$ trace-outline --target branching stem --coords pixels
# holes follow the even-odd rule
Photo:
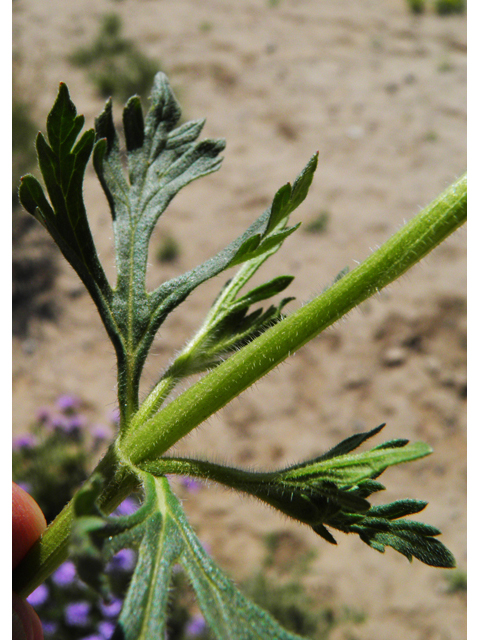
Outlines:
[[[251,342],[162,409],[159,413],[126,434],[120,443],[124,454],[134,464],[158,458],[179,440],[314,337],[358,305],[401,276],[466,221],[467,212],[467,178],[465,174],[401,229],[359,266],[341,279],[325,292]]]
[[[465,222],[467,211],[467,179],[465,174],[359,266],[318,297],[264,333],[205,376],[157,414],[130,430],[112,447],[97,467],[107,480],[107,485],[99,500],[99,506],[108,514],[132,491],[138,487],[139,480],[132,471],[139,464],[145,465],[159,457],[180,439],[306,343],[353,308],[398,278]],[[14,589],[25,597],[66,559],[72,519],[72,508],[70,502],[54,521],[14,572]],[[121,458],[130,462],[130,468],[125,468],[114,451],[121,451]],[[161,400],[170,385],[166,380],[165,387],[159,395]],[[151,406],[144,415],[152,415]]]

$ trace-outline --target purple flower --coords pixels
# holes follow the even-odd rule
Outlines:
[[[109,563],[107,570],[112,571],[130,571],[134,568],[136,561],[136,553],[131,549],[127,548],[121,550],[116,554]]]
[[[44,584],[42,584],[34,590],[27,598],[27,600],[33,607],[37,607],[43,605],[47,601],[49,596],[49,592],[48,587]]]
[[[182,476],[180,481],[182,486],[190,493],[196,493],[200,490],[201,486],[201,483],[190,477],[186,476]]]
[[[49,421],[51,416],[51,411],[49,407],[40,407],[37,412],[36,417],[37,421],[43,423],[45,423]]]
[[[36,443],[36,439],[33,435],[29,434],[24,434],[14,439],[13,446],[14,450],[24,449],[28,449],[34,447]]]
[[[66,419],[63,429],[68,434],[78,433],[85,423],[85,418],[80,415],[72,415]]]
[[[61,414],[51,415],[50,425],[56,430],[64,431],[66,429],[68,421],[66,417],[67,416],[59,415]]]
[[[76,411],[80,405],[80,401],[79,398],[73,395],[62,395],[57,399],[56,403],[57,407],[60,411],[68,413]]]
[[[139,506],[137,502],[132,498],[126,498],[117,508],[115,511],[115,514],[121,516],[127,516],[133,514],[137,510]]]
[[[100,635],[96,634],[94,634],[81,638],[81,640],[104,640],[104,637]]]
[[[78,436],[82,427],[85,425],[85,418],[80,415],[64,415],[59,414],[52,416],[50,426],[56,431],[69,436]]]
[[[190,620],[186,627],[186,633],[191,637],[196,637],[200,635],[204,632],[206,628],[206,624],[204,619],[201,614],[195,614]]]
[[[43,631],[45,635],[53,635],[57,632],[58,628],[58,624],[56,622],[52,621],[43,621],[42,619],[42,625]]]
[[[75,428],[80,428],[84,426],[86,422],[85,416],[77,414],[76,415],[70,416],[67,423],[70,429]]]
[[[98,630],[103,640],[109,640],[113,634],[115,628],[115,624],[109,621],[103,621],[98,624]]]
[[[66,561],[53,573],[52,578],[53,582],[58,586],[65,586],[69,585],[73,583],[76,577],[76,571],[74,563],[70,561]]]
[[[90,622],[89,618],[90,608],[91,608],[89,603],[84,601],[72,603],[66,606],[65,611],[65,619],[67,624],[71,626],[84,627],[88,626]]]
[[[118,616],[122,608],[122,600],[117,598],[113,598],[111,602],[108,603],[100,602],[100,609],[102,613],[105,617],[109,617],[112,618]]]

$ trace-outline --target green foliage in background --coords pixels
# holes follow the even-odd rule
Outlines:
[[[156,251],[156,256],[157,260],[161,263],[168,263],[175,262],[179,258],[180,252],[180,246],[176,239],[172,235],[168,235],[163,238]]]
[[[447,593],[453,594],[458,593],[467,593],[467,572],[457,569],[457,570],[450,572],[446,575],[447,587]]]
[[[101,25],[98,35],[89,46],[80,48],[71,55],[70,59],[73,64],[87,69],[89,78],[96,88],[100,96],[105,97],[111,96],[120,101],[126,101],[134,92],[145,98],[152,84],[154,76],[158,70],[159,64],[142,53],[133,42],[122,35],[122,21],[118,15],[111,13],[103,16]]]
[[[444,16],[456,14],[463,14],[466,9],[466,0],[430,0],[430,4],[425,0],[405,0],[408,6],[410,11],[415,14],[424,14],[429,6],[439,15]]]
[[[316,217],[305,225],[305,232],[315,234],[320,234],[324,233],[327,229],[330,219],[330,215],[328,211],[321,211]]]
[[[424,13],[426,6],[426,0],[407,0],[407,3],[409,7],[411,12],[414,13],[419,14]]]
[[[463,14],[466,9],[466,0],[435,0],[435,11],[440,15]]]

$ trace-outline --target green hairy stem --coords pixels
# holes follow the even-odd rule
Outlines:
[[[467,214],[467,178],[465,174],[400,230],[358,267],[342,278],[325,292],[275,326],[271,328],[206,376],[171,403],[160,413],[130,432],[122,441],[122,449],[132,462],[137,463],[161,455],[180,439],[298,349],[352,309],[401,276],[461,225],[465,222]]]
[[[130,98],[123,112],[128,175],[124,168],[110,100],[90,131],[78,138],[83,124],[63,83],[47,121],[47,139],[39,133],[36,149],[48,197],[39,181],[31,175],[23,176],[18,195],[24,207],[47,229],[90,293],[117,354],[120,431],[87,482],[51,524],[14,572],[13,587],[22,596],[28,595],[70,555],[75,560],[80,577],[106,599],[110,589],[103,569],[112,555],[126,546],[139,550],[137,563],[113,638],[142,640],[164,637],[173,567],[180,562],[193,587],[203,615],[218,640],[226,638],[301,640],[244,597],[204,551],[169,485],[166,474],[183,474],[214,481],[257,498],[312,529],[327,542],[337,544],[330,529],[357,534],[364,543],[381,553],[388,546],[407,557],[435,567],[455,567],[455,558],[438,539],[439,529],[404,517],[423,511],[427,503],[409,498],[373,507],[367,498],[385,488],[376,478],[392,465],[413,461],[433,453],[428,444],[395,438],[361,453],[351,453],[385,426],[352,435],[321,456],[284,469],[253,472],[201,460],[163,456],[179,440],[330,325],[401,276],[465,222],[467,213],[467,177],[462,176],[353,271],[339,274],[330,288],[287,317],[282,310],[293,298],[288,296],[264,309],[256,306],[286,290],[294,278],[285,274],[244,292],[250,279],[300,225],[289,226],[289,218],[306,197],[319,159],[315,153],[296,179],[277,190],[270,207],[239,237],[207,262],[149,292],[145,284],[149,240],[159,218],[177,192],[191,181],[219,169],[223,140],[197,140],[204,122],[200,120],[178,125],[181,111],[164,73],[155,77],[149,112],[144,116],[139,97]],[[138,392],[142,370],[154,337],[166,317],[199,285],[230,267],[238,267],[212,305],[201,327],[162,375],[142,404]],[[83,176],[90,154],[112,214],[116,253],[117,281],[114,287],[108,283],[93,242],[82,197]],[[129,517],[108,516],[132,491],[143,490],[144,500],[138,511]],[[203,377],[171,402],[165,402],[178,383],[199,372]]]

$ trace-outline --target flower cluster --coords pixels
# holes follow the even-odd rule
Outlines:
[[[29,432],[15,438],[13,442],[13,477],[25,490],[33,495],[42,509],[49,523],[70,499],[74,492],[87,477],[92,462],[111,439],[113,429],[116,425],[115,416],[109,416],[107,424],[93,424],[84,410],[84,405],[78,397],[70,394],[60,396],[53,406],[40,407]]]
[[[61,565],[47,581],[30,594],[27,600],[37,611],[40,616],[46,640],[63,640],[67,637],[73,640],[110,640],[114,634],[115,624],[123,605],[123,597],[116,595],[107,602],[102,600],[79,579],[73,562],[68,560]],[[202,640],[209,637],[205,620],[200,613],[191,613],[180,604],[185,598],[186,583],[183,576],[179,575],[176,581],[176,602],[172,603],[172,635],[167,635],[165,640]],[[136,553],[130,549],[123,549],[113,557],[107,568],[111,583],[116,585],[118,590],[125,591],[125,586],[129,581],[136,562]],[[116,511],[117,515],[123,515],[127,512],[131,513],[138,505],[128,497]],[[124,584],[118,589],[123,579]]]
[[[61,395],[52,407],[40,407],[29,432],[15,438],[13,442],[13,479],[37,500],[49,521],[54,518],[88,474],[94,459],[111,438],[113,429],[118,426],[119,416],[118,410],[111,412],[104,424],[92,424],[85,412],[83,402],[75,395]],[[129,548],[120,550],[108,563],[107,572],[114,595],[109,602],[105,602],[82,582],[72,561],[67,560],[41,585],[28,596],[28,600],[41,617],[45,640],[110,640],[123,604],[123,599],[136,563],[136,552]],[[206,625],[200,614],[190,615],[190,611],[175,603],[184,601],[185,583],[177,579],[178,596],[172,604],[172,640],[206,639]],[[140,505],[138,497],[130,496],[124,500],[114,512],[113,516],[128,516],[135,512]],[[186,478],[182,485],[187,492],[196,493],[202,485]]]

